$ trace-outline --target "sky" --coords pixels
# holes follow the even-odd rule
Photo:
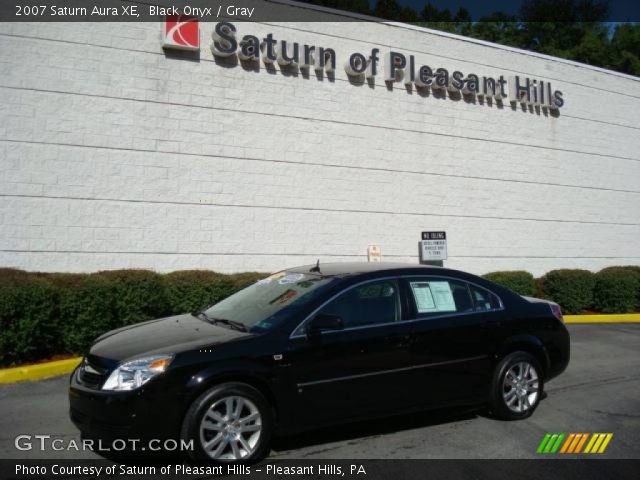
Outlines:
[[[470,12],[471,16],[474,20],[497,11],[500,11],[511,14],[517,14],[520,8],[521,0],[397,0],[402,6],[409,5],[419,12],[428,1],[439,9],[448,8],[454,13],[461,7],[465,8]],[[609,20],[613,22],[640,21],[640,1],[634,0],[609,0],[610,11]],[[369,2],[375,4],[375,0]]]

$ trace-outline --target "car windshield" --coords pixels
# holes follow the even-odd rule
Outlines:
[[[220,320],[227,320],[243,324],[247,331],[258,332],[268,330],[275,327],[294,308],[302,306],[314,298],[330,284],[335,281],[336,277],[324,276],[319,274],[282,271],[263,279],[219,302],[206,310],[205,315],[213,321]]]

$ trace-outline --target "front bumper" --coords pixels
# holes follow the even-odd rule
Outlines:
[[[70,416],[71,420],[82,433],[88,436],[110,439],[156,439],[178,438],[184,409],[182,397],[162,388],[163,385],[145,386],[133,391],[106,391],[88,388],[79,383],[77,370],[72,373],[69,390]]]

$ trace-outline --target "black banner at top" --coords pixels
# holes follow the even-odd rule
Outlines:
[[[392,8],[386,8],[384,2],[379,6],[377,0],[365,3],[342,0],[234,0],[1,0],[0,5],[0,22],[154,22],[163,20],[166,15],[182,15],[193,16],[204,22],[227,21],[269,22],[347,22],[393,20],[426,26],[429,20],[422,15],[428,0],[398,0],[397,4],[405,9],[397,12]],[[555,6],[553,2],[538,2],[533,13],[537,22],[636,22],[640,20],[640,2],[631,2],[627,0],[594,0],[580,3],[576,0],[576,8],[567,8],[567,2]],[[487,21],[494,12],[499,12],[516,22],[528,0],[517,0],[513,2],[463,0],[435,1],[437,6],[452,12],[451,22],[461,20],[452,14],[463,10],[469,22]]]
[[[168,16],[182,15],[196,17],[203,22],[230,21],[262,22],[267,21],[285,21],[290,22],[313,21],[357,21],[368,19],[348,12],[342,12],[312,5],[284,0],[94,0],[1,0],[0,5],[0,21],[8,22],[156,22],[164,20]]]

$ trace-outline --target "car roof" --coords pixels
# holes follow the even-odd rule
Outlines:
[[[442,273],[448,270],[435,266],[394,262],[338,262],[327,263],[319,262],[320,274],[332,276],[360,274],[396,270],[416,270],[422,273]],[[302,273],[309,273],[311,269],[315,269],[316,264],[307,265],[285,269],[289,272]]]

